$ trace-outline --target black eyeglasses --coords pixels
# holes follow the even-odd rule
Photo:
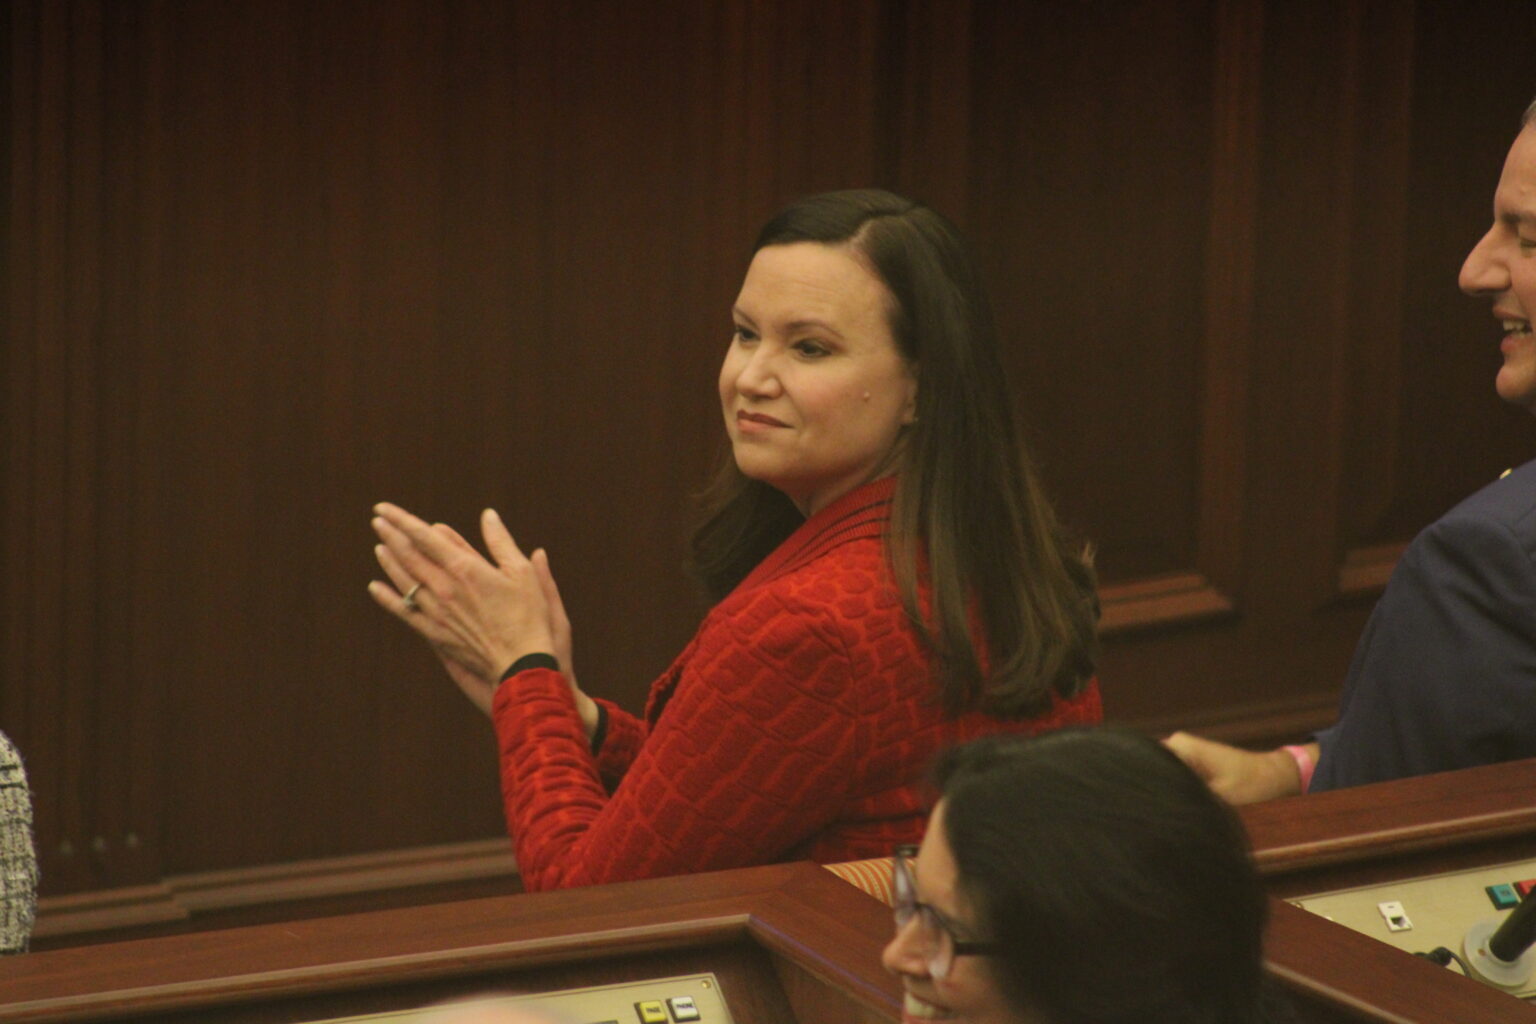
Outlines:
[[[898,932],[915,919],[917,923],[916,938],[931,976],[938,979],[946,978],[952,968],[955,957],[963,955],[994,955],[1001,951],[1001,945],[995,942],[962,940],[955,935],[954,926],[936,909],[917,900],[915,883],[909,861],[917,854],[916,846],[904,845],[895,849],[893,878],[894,916]]]

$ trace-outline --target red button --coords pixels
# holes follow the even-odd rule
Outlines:
[[[1536,889],[1536,879],[1527,879],[1529,880],[1518,881],[1513,884],[1515,888],[1522,898],[1526,897],[1534,887]]]

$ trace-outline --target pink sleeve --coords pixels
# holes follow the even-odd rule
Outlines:
[[[493,714],[499,744],[504,804],[525,887],[531,891],[717,869],[771,861],[826,827],[845,801],[847,783],[867,741],[850,692],[849,659],[825,623],[815,626],[790,613],[771,595],[712,627],[712,642],[700,642],[664,712],[611,797],[605,790],[563,677],[549,669],[530,669],[508,680],[497,693]]]

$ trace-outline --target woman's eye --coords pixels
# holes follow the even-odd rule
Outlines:
[[[749,329],[738,325],[733,328],[732,336],[734,341],[742,343],[749,343],[756,340],[756,333]]]
[[[1523,237],[1518,237],[1518,243],[1520,248],[1524,250],[1536,250],[1536,239],[1532,239]]]
[[[796,351],[805,356],[813,358],[817,358],[829,354],[829,350],[824,346],[817,342],[809,340],[803,340],[795,343],[794,347]]]

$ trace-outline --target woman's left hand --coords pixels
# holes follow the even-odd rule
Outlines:
[[[421,634],[445,660],[459,664],[470,676],[494,682],[517,659],[528,653],[553,653],[555,648],[546,593],[534,564],[522,553],[495,511],[487,509],[481,516],[482,533],[492,560],[487,560],[453,529],[442,523],[431,525],[391,503],[376,504],[372,524],[381,541],[377,554],[394,587],[375,580],[368,589],[377,602]]]

